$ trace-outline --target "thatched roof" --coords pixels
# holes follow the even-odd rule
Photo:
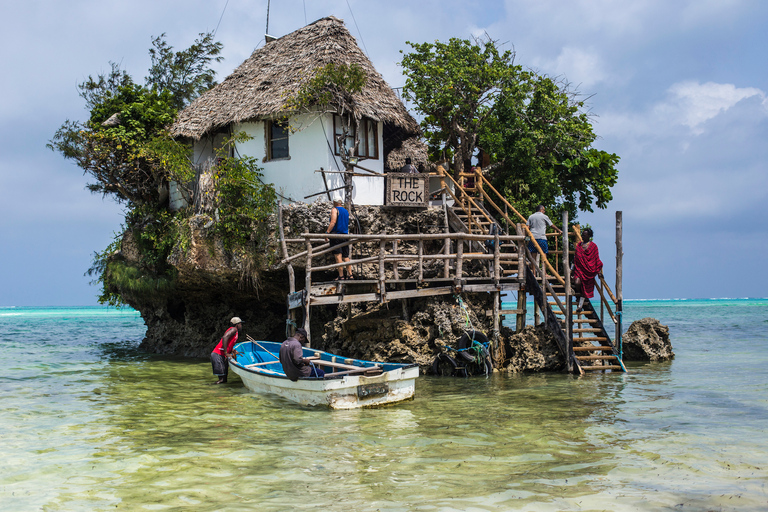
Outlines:
[[[434,163],[429,161],[428,148],[426,144],[418,137],[413,137],[403,141],[400,147],[394,149],[387,155],[385,164],[388,169],[396,171],[402,168],[405,164],[406,157],[411,158],[412,164],[417,167],[422,163],[429,172],[433,170],[437,167]]]
[[[395,125],[409,133],[418,133],[418,125],[392,90],[358,46],[354,38],[345,27],[343,21],[332,16],[321,19],[294,32],[277,39],[254,51],[252,55],[221,83],[198,98],[179,114],[171,130],[173,136],[198,139],[232,123],[263,118],[272,118],[285,113],[286,101],[308,80],[312,78],[317,70],[331,62],[339,64],[359,64],[367,74],[367,83],[363,90],[354,97],[356,115]]]

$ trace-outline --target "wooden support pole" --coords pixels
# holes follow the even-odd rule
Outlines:
[[[497,229],[494,238],[494,250],[493,271],[494,283],[498,285],[500,278],[501,274],[500,255],[500,243],[498,230]]]
[[[284,234],[283,219],[283,204],[281,199],[278,205],[278,222],[280,239],[283,258],[284,259],[288,258],[288,252]],[[295,276],[293,266],[290,262],[287,266],[289,281],[289,293],[295,293]],[[288,309],[288,317],[291,322],[295,322],[295,313],[293,309]]]
[[[305,306],[304,323],[303,327],[307,332],[307,347],[311,346],[310,312],[311,294],[311,284],[312,262],[312,247],[311,243],[308,239],[306,242],[306,251],[307,253],[305,271],[306,271],[305,280]]]
[[[571,355],[573,354],[573,328],[572,305],[572,295],[570,273],[570,267],[568,245],[567,233],[569,232],[568,227],[568,211],[563,211],[562,217],[563,227],[562,229],[564,234],[563,241],[563,264],[564,276],[565,298],[565,309],[566,337],[568,344],[566,358],[567,371],[573,372],[573,363]]]
[[[385,275],[386,277],[385,266],[385,247],[386,241],[381,238],[379,246],[379,276],[380,302],[384,303],[386,300]]]
[[[623,303],[623,289],[622,285],[623,267],[623,244],[622,240],[623,226],[622,211],[616,211],[616,281],[615,285],[616,293],[616,315],[617,319],[616,332],[616,337],[620,358],[623,356],[622,351],[622,325]]]
[[[460,237],[457,241],[456,260],[456,280],[460,282],[463,276],[464,242]]]
[[[395,257],[393,260],[393,276],[394,280],[399,280],[398,260]],[[392,243],[392,255],[397,256],[398,252],[398,241],[394,240]]]
[[[447,213],[447,206],[444,202],[445,222],[445,233],[450,236],[445,238],[444,246],[443,251],[446,256],[451,254],[451,247],[450,228]],[[444,261],[443,277],[447,279],[450,275],[449,260],[446,258]]]
[[[419,240],[418,243],[418,281],[420,284],[423,280],[423,265],[424,247],[423,240]]]
[[[525,269],[526,261],[525,242],[521,240],[517,242],[518,256],[518,279],[520,283],[520,288],[518,292],[518,301],[517,308],[518,312],[516,316],[516,332],[520,332],[525,326],[527,312],[526,309],[527,306],[525,284],[526,286],[526,274]],[[515,226],[516,234],[520,236],[523,232],[521,225],[518,222]]]

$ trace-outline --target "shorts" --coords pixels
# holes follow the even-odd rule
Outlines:
[[[228,374],[228,362],[227,358],[216,352],[212,352],[210,357],[211,359],[213,374],[220,377],[226,377]]]
[[[548,253],[548,245],[547,241],[542,239],[542,240],[537,239],[536,241],[543,251],[546,256]],[[534,255],[538,254],[538,250],[533,242],[529,242],[528,247],[532,254]]]
[[[339,239],[330,239],[330,246],[333,254],[341,254],[343,258],[349,258],[350,251],[349,250],[350,246],[348,245],[338,248],[333,248],[336,246],[343,243],[347,242],[349,240],[345,239],[337,238]]]

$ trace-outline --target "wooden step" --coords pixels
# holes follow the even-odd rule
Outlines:
[[[603,366],[580,366],[581,370],[586,371],[594,371],[615,370],[623,370],[622,366],[616,365],[605,365]]]
[[[581,352],[602,351],[612,351],[614,347],[608,346],[590,346],[588,347],[573,347],[573,351],[576,352]]]
[[[618,360],[618,357],[615,355],[593,355],[589,356],[575,356],[577,360],[581,361],[598,360]]]
[[[574,338],[574,340],[582,342],[584,341],[588,341],[592,342],[593,341],[597,341],[601,342],[604,341],[608,341],[608,338],[604,337],[577,337],[579,338]]]
[[[602,332],[602,329],[596,328],[576,328],[571,331],[575,333],[592,332]]]

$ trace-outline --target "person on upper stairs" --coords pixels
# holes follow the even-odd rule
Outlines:
[[[562,230],[558,229],[544,212],[546,208],[541,203],[536,207],[536,212],[531,215],[527,220],[527,224],[535,241],[542,249],[544,255],[548,255],[548,244],[546,238],[546,232],[548,227],[552,227],[556,232],[562,235]],[[535,245],[532,240],[528,246],[534,258],[535,265],[538,266],[539,260],[539,253]]]
[[[573,275],[572,281],[575,292],[579,294],[579,300],[576,312],[582,311],[584,298],[590,298],[594,297],[595,276],[603,277],[602,270],[603,264],[599,256],[599,251],[597,245],[592,241],[593,233],[592,229],[587,228],[582,231],[582,241],[576,244],[574,261],[571,267]]]

